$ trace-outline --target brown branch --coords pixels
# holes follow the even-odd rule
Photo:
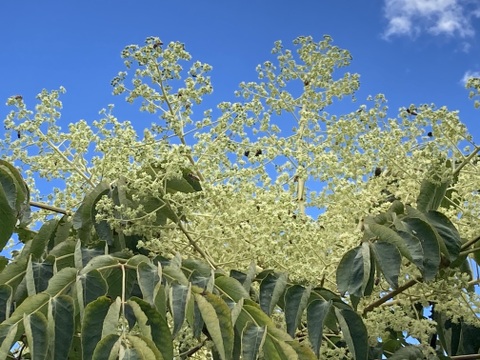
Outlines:
[[[466,354],[468,355],[464,355],[450,356],[450,359],[455,360],[465,360],[476,359],[480,359],[480,354]]]
[[[67,210],[50,205],[43,203],[32,201],[29,202],[30,206],[31,206],[46,210],[52,211],[58,213],[64,214],[64,215],[68,214],[67,211]]]
[[[376,301],[372,303],[365,307],[363,311],[363,315],[371,311],[375,308],[381,305],[390,299],[399,294],[418,283],[423,281],[423,280],[420,276],[419,278],[413,279],[407,282],[401,286],[394,290],[390,292]]]

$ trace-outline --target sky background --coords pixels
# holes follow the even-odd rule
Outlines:
[[[115,115],[121,120],[133,120],[139,116],[138,107],[125,104],[122,98],[113,96],[110,83],[113,77],[124,68],[120,53],[127,44],[143,44],[147,36],[159,36],[164,43],[182,41],[194,59],[211,64],[214,93],[208,100],[212,107],[220,101],[234,101],[233,93],[241,81],[256,80],[255,66],[272,58],[270,52],[275,40],[281,40],[289,48],[293,39],[301,35],[310,35],[319,42],[326,33],[334,38],[334,44],[351,52],[354,61],[347,71],[360,73],[361,88],[357,94],[358,106],[365,102],[367,95],[386,94],[392,117],[396,115],[398,108],[414,104],[431,103],[459,110],[463,121],[467,124],[476,141],[480,142],[479,112],[475,111],[464,86],[465,77],[480,75],[480,2],[476,0],[397,0],[275,1],[269,0],[255,1],[152,1],[97,0],[73,1],[44,0],[40,1],[2,1],[0,7],[0,119],[4,118],[11,109],[4,104],[10,95],[22,95],[30,109],[36,104],[35,96],[44,88],[51,90],[64,86],[68,92],[61,97],[64,107],[60,124],[65,128],[68,123],[84,119],[90,122],[99,118],[98,112],[112,102],[116,104]],[[148,127],[149,123],[140,123],[138,127]]]

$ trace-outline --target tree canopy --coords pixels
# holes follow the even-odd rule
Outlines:
[[[221,101],[215,109],[205,108],[202,100],[213,92],[209,65],[193,59],[182,44],[148,37],[144,46],[130,45],[121,52],[126,68],[112,80],[113,91],[153,119],[151,124],[117,120],[113,104],[101,111],[101,119],[89,123],[82,119],[61,130],[62,89],[41,92],[33,111],[19,94],[7,100],[14,108],[4,121],[6,132],[0,169],[0,244],[3,249],[13,237],[22,243],[22,249],[0,259],[0,358],[71,359],[161,359],[182,358],[251,359],[378,359],[384,356],[393,359],[467,359],[480,350],[480,332],[477,264],[480,260],[480,187],[478,147],[456,111],[430,104],[407,105],[392,118],[384,94],[356,100],[360,76],[347,72],[352,56],[326,36],[318,43],[308,36],[295,39],[293,51],[276,41],[272,59],[257,67],[258,81],[239,84],[235,102]],[[480,79],[469,81],[472,99],[479,97]]]

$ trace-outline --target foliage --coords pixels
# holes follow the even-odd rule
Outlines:
[[[133,124],[115,119],[112,105],[92,127],[83,120],[71,125],[66,133],[58,125],[61,91],[42,92],[34,112],[27,109],[21,96],[11,97],[7,103],[17,107],[6,118],[5,160],[0,163],[0,245],[4,248],[14,231],[24,247],[11,259],[1,258],[0,287],[0,358],[110,359],[123,358],[162,359],[212,356],[216,359],[300,359],[329,358],[378,359],[383,355],[393,358],[452,358],[479,352],[478,298],[472,268],[478,257],[479,182],[477,160],[479,151],[456,113],[429,105],[399,109],[399,119],[388,119],[384,95],[376,96],[370,109],[365,104],[342,116],[331,115],[324,109],[346,96],[352,96],[359,87],[359,75],[339,71],[352,61],[348,52],[333,45],[329,36],[317,43],[307,36],[295,39],[296,55],[277,42],[273,50],[279,65],[268,61],[258,68],[259,82],[242,83],[237,94],[242,101],[220,103],[216,111],[205,109],[202,120],[193,120],[204,96],[213,92],[208,65],[194,61],[187,72],[179,64],[191,60],[182,43],[163,44],[158,38],[148,38],[145,46],[128,46],[122,53],[127,69],[133,72],[132,89],[127,88],[128,72],[120,72],[112,82],[115,94],[126,94],[128,103],[141,102],[140,110],[161,117],[140,139]],[[52,190],[43,203],[34,181],[42,178],[64,180],[64,186]],[[23,167],[26,183],[12,162]],[[279,128],[289,120],[292,130]],[[30,205],[43,209],[31,214]]]

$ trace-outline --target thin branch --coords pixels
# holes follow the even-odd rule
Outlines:
[[[32,201],[29,202],[30,206],[31,206],[46,210],[52,211],[58,213],[64,214],[64,215],[68,214],[67,210],[50,205],[43,203]]]
[[[461,250],[464,250],[468,248],[472,245],[479,241],[480,241],[480,235],[475,238],[467,242],[461,246]]]
[[[365,307],[363,311],[363,315],[371,311],[375,308],[381,305],[390,299],[399,294],[418,283],[422,282],[423,280],[421,277],[420,278],[412,279],[396,289],[390,292],[378,300]]]
[[[463,167],[469,163],[471,159],[477,155],[480,151],[480,147],[476,147],[474,151],[457,167],[453,173],[453,176],[457,175]]]

